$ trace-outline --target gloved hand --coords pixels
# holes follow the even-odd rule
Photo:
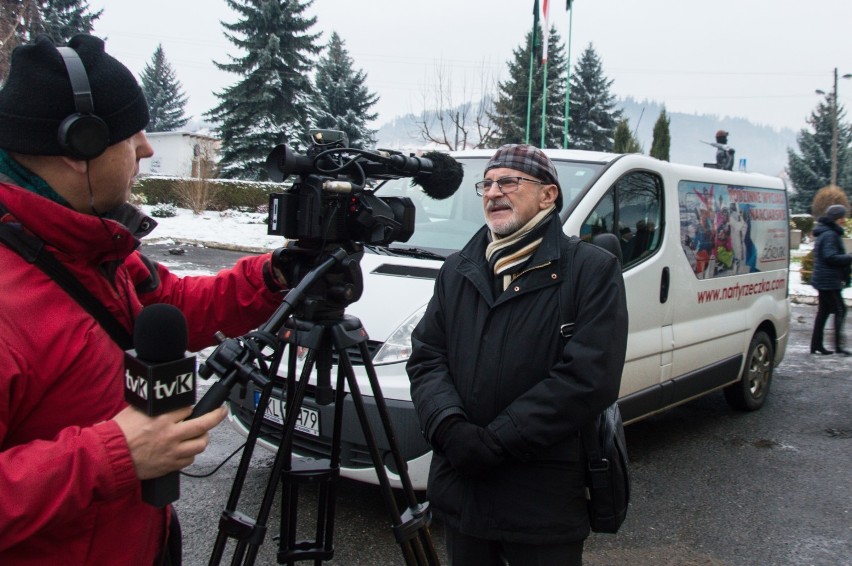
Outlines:
[[[451,416],[444,420],[437,429],[433,439],[435,446],[448,460],[454,469],[461,474],[468,477],[474,477],[479,476],[503,461],[505,457],[504,452],[498,441],[484,428],[470,423],[460,416]]]
[[[287,288],[291,288],[297,285],[306,273],[301,271],[305,268],[297,255],[294,255],[289,246],[285,246],[275,250],[272,255],[271,262],[272,270],[278,283]]]

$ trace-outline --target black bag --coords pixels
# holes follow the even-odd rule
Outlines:
[[[626,517],[630,496],[630,485],[627,450],[622,420],[617,401],[581,430],[581,435],[585,449],[587,462],[586,476],[589,515],[592,532],[615,534]]]
[[[630,497],[630,483],[626,443],[621,415],[617,402],[615,402],[580,430],[587,461],[586,478],[589,517],[592,531],[602,533],[616,533],[625,519]],[[560,329],[562,335],[567,341],[573,335],[574,319],[574,311],[571,293],[572,288],[563,283],[559,294],[560,312],[565,322]],[[607,241],[601,238],[598,244],[612,252],[621,261],[620,245],[613,235],[607,233],[611,241]]]

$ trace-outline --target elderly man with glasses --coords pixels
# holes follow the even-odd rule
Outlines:
[[[559,213],[563,200],[556,169],[544,152],[534,146],[514,144],[500,147],[486,165],[484,178],[474,185],[482,199],[485,224],[461,251],[449,257],[439,273],[433,297],[412,336],[413,351],[408,366],[412,396],[424,435],[434,450],[427,492],[437,516],[443,520],[451,565],[581,565],[583,544],[590,531],[585,495],[584,458],[578,430],[617,398],[626,349],[628,313],[619,260],[602,249],[563,234]],[[573,333],[564,332],[565,324],[573,324]]]

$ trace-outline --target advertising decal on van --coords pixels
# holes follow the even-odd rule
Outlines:
[[[738,283],[728,287],[698,291],[697,295],[699,303],[711,302],[722,300],[740,300],[741,298],[762,293],[766,293],[786,288],[787,284],[786,278],[781,278],[770,280],[762,280],[756,283],[742,284]]]
[[[681,180],[678,186],[678,193],[682,246],[696,277],[702,279],[739,275],[786,268],[788,261],[787,201],[785,192],[780,191],[746,187],[728,186]]]

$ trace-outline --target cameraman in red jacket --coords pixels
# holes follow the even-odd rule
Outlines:
[[[166,553],[170,510],[147,505],[140,496],[141,481],[187,467],[208,443],[208,432],[226,416],[223,408],[184,423],[189,407],[152,418],[125,403],[123,394],[124,352],[95,319],[45,273],[5,245],[0,245],[0,436],[0,564],[81,564],[139,565],[179,563],[180,557]],[[80,34],[69,41],[65,58],[46,36],[14,50],[0,102],[0,222],[38,240],[132,334],[134,321],[144,305],[167,302],[179,308],[188,320],[189,348],[194,351],[213,344],[215,330],[238,336],[261,324],[280,303],[282,286],[269,267],[269,255],[246,258],[216,276],[180,278],[136,252],[139,241],[156,223],[127,203],[141,160],[154,154],[143,130],[149,122],[148,105],[131,71],[104,51],[103,40]],[[71,68],[67,55],[81,64],[92,93],[87,98]]]

